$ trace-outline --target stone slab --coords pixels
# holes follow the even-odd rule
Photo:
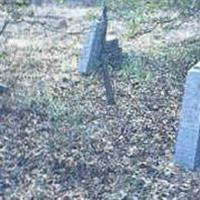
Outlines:
[[[200,62],[195,66],[189,70],[185,86],[185,90],[183,99],[181,115],[180,120],[179,131],[176,144],[175,150],[175,154],[174,159],[175,163],[189,169],[194,170],[200,167]]]
[[[87,75],[89,74],[101,64],[101,56],[106,38],[107,23],[107,19],[104,19],[103,14],[96,23],[90,27],[90,30],[87,36],[85,44],[82,50],[81,51],[79,60],[78,65],[78,70],[80,74]]]

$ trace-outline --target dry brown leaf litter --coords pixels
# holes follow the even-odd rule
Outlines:
[[[178,126],[179,112],[185,74],[192,63],[180,60],[172,62],[168,61],[146,64],[146,68],[150,67],[154,71],[152,80],[147,83],[138,82],[133,78],[124,78],[117,72],[113,72],[112,76],[117,102],[116,106],[107,106],[102,83],[98,78],[81,78],[76,71],[77,56],[84,39],[84,34],[76,35],[67,35],[68,31],[79,31],[81,27],[87,27],[89,23],[87,15],[96,11],[91,9],[45,8],[33,11],[38,15],[51,13],[57,20],[52,20],[54,26],[61,26],[57,32],[50,30],[45,30],[38,24],[32,26],[27,23],[9,26],[2,37],[7,37],[7,42],[1,46],[1,50],[4,54],[0,61],[0,80],[10,86],[10,93],[1,97],[0,118],[0,196],[4,199],[101,199],[109,200],[162,199],[200,199],[199,189],[200,185],[198,172],[189,172],[173,165],[174,144]],[[115,26],[112,25],[110,32],[115,34]],[[126,41],[121,40],[122,45],[127,46]],[[25,12],[24,17],[31,18],[25,15],[30,12]],[[64,17],[66,24],[61,23]]]

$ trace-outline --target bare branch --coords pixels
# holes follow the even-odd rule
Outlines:
[[[162,19],[153,21],[152,27],[139,31],[129,37],[131,39],[133,39],[139,36],[141,36],[145,34],[149,33],[156,29],[158,25],[162,25],[168,23],[170,23],[177,19],[179,17],[173,17],[175,18],[167,19]]]
[[[3,34],[7,27],[9,23],[9,20],[5,20],[5,21],[0,31],[0,36]]]

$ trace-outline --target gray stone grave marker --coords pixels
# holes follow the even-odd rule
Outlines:
[[[100,65],[101,55],[105,41],[107,26],[107,21],[101,16],[96,23],[91,26],[84,46],[81,52],[79,61],[78,65],[78,69],[81,74],[87,75],[91,73],[91,71],[92,71]]]
[[[107,21],[106,7],[105,7],[102,14],[99,18],[96,23],[95,23],[91,26],[85,42],[84,46],[81,51],[78,63],[78,70],[80,74],[84,75],[88,75],[92,72],[96,70],[100,66],[101,66],[103,62],[107,61],[107,64],[115,65],[116,68],[120,65],[121,57],[121,48],[119,47],[119,43],[117,39],[106,41]]]
[[[106,41],[107,23],[108,19],[107,18],[107,7],[104,5],[103,11],[100,17],[96,23],[91,27],[88,35],[84,47],[81,52],[78,64],[78,70],[81,75],[89,75],[94,71],[101,71],[103,75],[104,84],[106,91],[106,95],[108,104],[115,104],[113,91],[112,88],[111,82],[108,71],[107,65],[111,65],[113,67],[119,67],[120,63],[121,62],[117,62],[120,61],[121,56],[121,48],[119,48],[119,44],[117,39],[109,41]]]
[[[185,86],[185,91],[183,99],[181,115],[180,122],[179,131],[178,135],[177,140],[174,159],[176,164],[178,164],[186,168],[193,170],[200,167],[200,61],[199,63],[189,70]]]

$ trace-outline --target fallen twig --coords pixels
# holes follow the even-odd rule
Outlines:
[[[141,36],[148,33],[152,32],[153,30],[157,28],[158,24],[156,23],[154,26],[148,29],[147,29],[140,31],[137,32],[129,37],[131,39],[133,39],[139,36]]]
[[[154,21],[154,26],[151,27],[151,28],[139,31],[129,37],[131,39],[133,39],[139,36],[141,36],[145,34],[149,33],[156,29],[158,25],[162,25],[164,24],[173,22],[176,18],[177,20],[177,17],[170,19],[166,19],[154,20],[153,23]]]
[[[87,27],[85,28],[84,28],[80,31],[75,32],[77,31],[73,32],[74,31],[70,32],[66,32],[66,34],[71,35],[75,35],[84,34],[86,30],[90,29]]]
[[[57,30],[59,29],[58,28],[47,23],[47,22],[36,20],[21,19],[19,20],[14,21],[16,20],[11,21],[7,20],[6,20],[0,32],[0,36],[4,32],[8,25],[9,24],[13,24],[24,23],[22,22],[27,23],[31,25],[37,25],[37,24],[43,27],[44,29],[55,32],[61,32]],[[71,35],[77,35],[84,34],[87,29],[88,31],[88,27],[86,27],[79,31],[66,32],[66,34]]]
[[[0,35],[4,34],[3,33],[6,29],[9,23],[9,20],[5,20],[4,24],[3,25],[1,30],[0,31]]]

